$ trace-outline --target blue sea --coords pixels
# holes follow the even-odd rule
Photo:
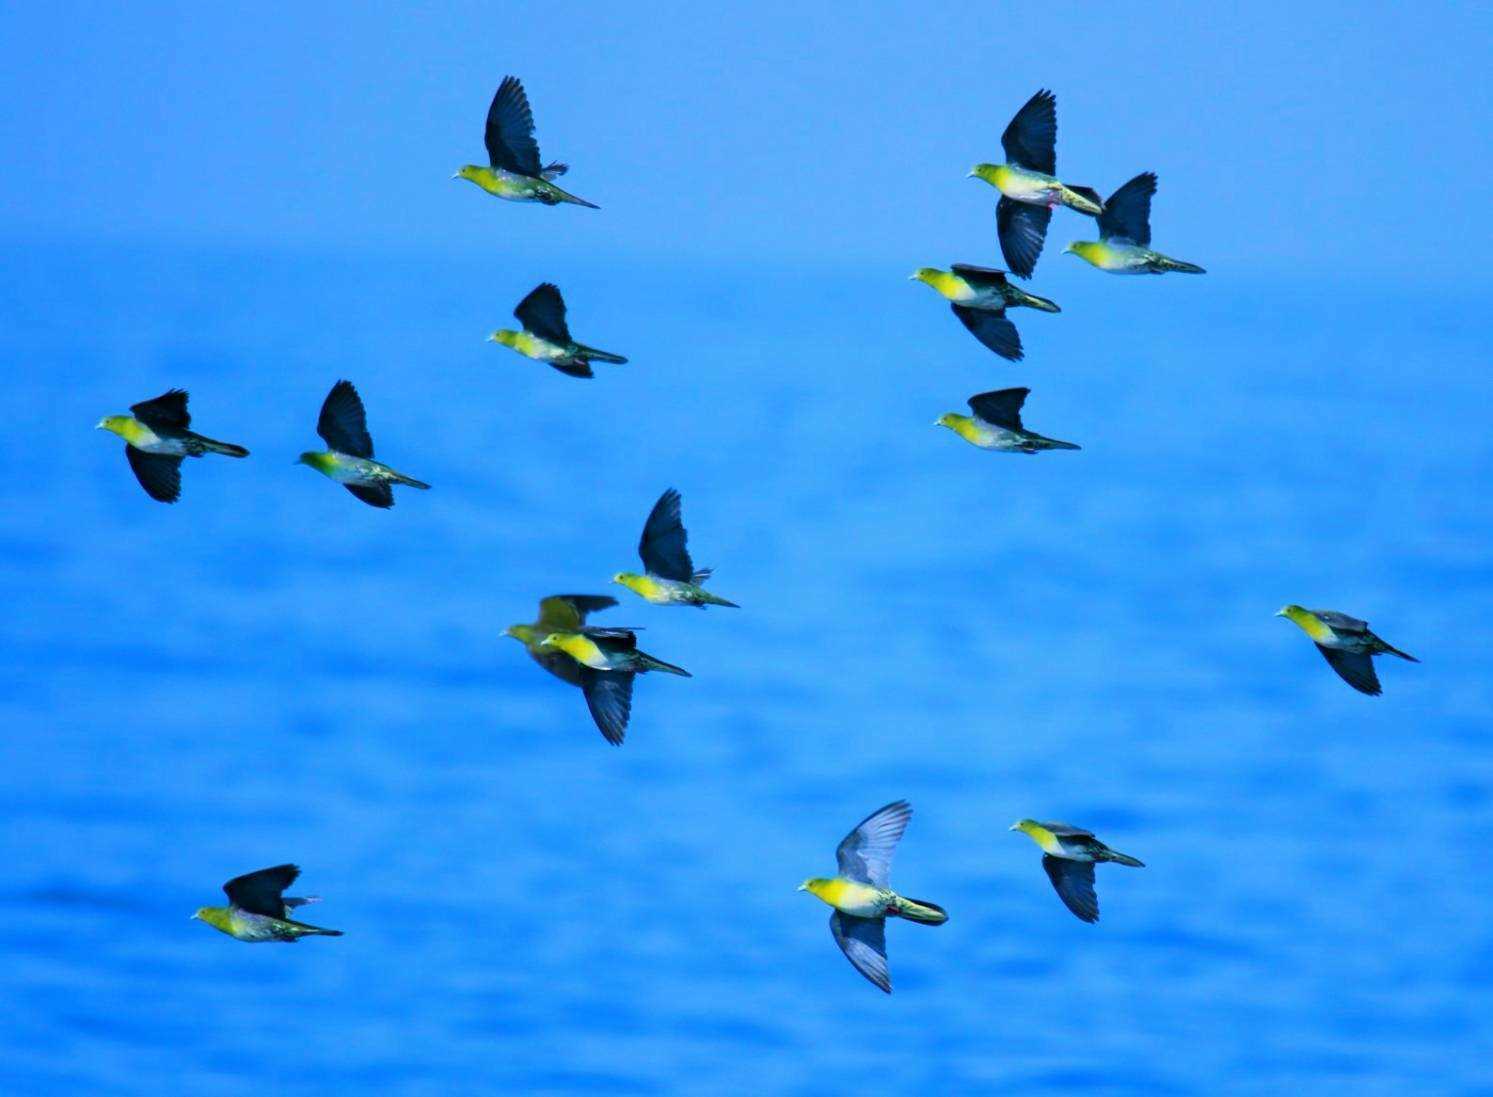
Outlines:
[[[1493,845],[1493,573],[1486,286],[1389,284],[1379,274],[1115,279],[1051,254],[1034,283],[1064,314],[1014,313],[1030,358],[1011,365],[985,352],[903,267],[559,263],[576,337],[632,358],[579,383],[482,341],[537,279],[504,261],[415,251],[12,248],[0,278],[4,427],[0,434],[0,1002],[0,1092],[8,1094],[950,1094],[1493,1094],[1493,938],[1486,856]],[[503,631],[551,592],[608,592],[624,599],[597,622],[643,627],[641,646],[696,676],[639,678],[626,746],[605,744],[575,690],[544,674]],[[890,925],[891,998],[862,981],[832,943],[825,906],[794,888],[833,869],[835,844],[866,813],[901,796],[915,807],[892,883],[950,910],[947,926]],[[252,449],[251,459],[189,461],[176,507],[146,499],[99,419],[178,385],[191,391],[194,427]],[[359,386],[379,457],[435,486],[380,513],[295,462],[334,380]],[[241,945],[188,918],[232,875],[285,861],[300,863],[314,921],[347,933],[290,947]],[[741,611],[653,608],[606,583],[633,555],[647,509],[668,486],[681,490],[694,555]],[[1084,926],[1060,906],[1015,818],[1083,824],[1148,867],[1098,870],[1102,922]],[[1276,609],[1288,601],[1349,611],[1424,663],[1380,660],[1381,699],[1352,692]],[[1030,457],[981,453],[931,424],[974,392],[1028,385],[1027,426],[1084,448]]]

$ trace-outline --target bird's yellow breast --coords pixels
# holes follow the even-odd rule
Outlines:
[[[808,889],[827,904],[843,912],[865,917],[873,917],[883,912],[886,904],[882,891],[870,885],[840,877],[835,877],[814,881]]]
[[[1063,854],[1063,849],[1056,836],[1046,828],[1034,823],[1023,827],[1024,832],[1047,854],[1059,855]]]
[[[578,633],[568,635],[562,638],[558,645],[562,650],[580,662],[593,667],[605,667],[607,660],[596,643],[588,637]]]
[[[1295,608],[1287,611],[1286,615],[1311,638],[1319,643],[1334,639],[1334,634],[1331,628],[1324,623],[1315,615],[1303,609]]]

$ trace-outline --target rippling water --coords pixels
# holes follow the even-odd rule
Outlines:
[[[1474,290],[1403,299],[1369,281],[1289,286],[1228,277],[1113,280],[1057,262],[1033,287],[1060,300],[1065,315],[1017,314],[1031,360],[1013,367],[985,353],[904,271],[557,270],[577,336],[633,357],[578,384],[480,341],[535,280],[502,264],[370,255],[206,254],[24,251],[0,278],[6,425],[0,440],[3,756],[0,768],[0,1088],[9,1093],[853,1092],[1486,1092],[1493,954],[1485,860],[1493,839],[1488,617],[1493,611],[1486,325]],[[697,675],[640,679],[627,746],[607,748],[574,691],[541,673],[500,630],[555,590],[597,590],[631,562],[642,518],[667,485],[681,489],[696,558],[744,610],[697,613],[624,601],[606,620],[646,627],[645,647]],[[871,808],[905,795],[917,808],[893,880],[951,910],[947,927],[890,926],[891,999],[854,975],[798,880],[832,868],[835,842]],[[174,385],[190,388],[197,427],[253,449],[251,460],[191,462],[176,508],[147,501],[96,420]],[[293,462],[331,382],[345,375],[362,389],[380,457],[436,486],[377,513]],[[251,949],[187,920],[231,874],[294,859],[341,939]],[[1103,922],[1085,927],[1061,909],[1027,840],[1004,829],[1023,814],[1084,823],[1149,867],[1099,870]],[[1353,611],[1425,663],[1381,665],[1384,698],[1353,694],[1274,610],[1286,600]],[[1028,425],[1085,449],[1030,458],[981,454],[930,424],[974,391],[1029,384]]]

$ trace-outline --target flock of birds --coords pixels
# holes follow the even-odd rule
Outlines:
[[[1000,247],[1011,274],[1026,279],[1035,271],[1054,208],[1060,205],[1096,219],[1099,240],[1074,242],[1065,249],[1103,271],[1120,274],[1204,273],[1202,268],[1150,249],[1150,206],[1158,181],[1147,171],[1122,184],[1107,200],[1088,187],[1065,183],[1055,176],[1056,102],[1044,89],[1028,99],[1001,136],[1006,162],[977,164],[970,173],[1000,191],[996,217]],[[610,744],[621,745],[630,720],[634,677],[652,670],[689,678],[688,671],[639,650],[634,629],[595,627],[587,618],[618,603],[607,595],[571,594],[543,598],[536,621],[505,629],[545,671],[581,690],[595,724]],[[856,970],[884,992],[892,991],[885,944],[885,920],[890,917],[936,926],[949,917],[937,904],[905,897],[890,889],[891,858],[913,811],[900,799],[867,816],[837,847],[837,875],[809,878],[799,887],[832,906],[832,936]],[[485,130],[488,165],[466,164],[455,174],[491,194],[512,201],[599,207],[556,186],[567,165],[541,162],[529,101],[518,78],[504,77],[490,105]],[[97,424],[124,439],[126,457],[143,490],[154,500],[172,504],[179,498],[181,461],[211,453],[243,459],[249,450],[192,432],[185,391],[174,389]],[[375,459],[363,404],[352,383],[340,379],[322,404],[316,429],[328,448],[298,458],[372,507],[392,508],[395,484],[423,490],[430,486]],[[644,525],[638,548],[643,571],[618,571],[612,581],[657,606],[739,607],[704,588],[711,572],[692,563],[677,490],[669,489],[658,499]],[[1019,333],[1005,313],[1018,306],[1056,314],[1058,305],[1021,288],[998,269],[954,263],[949,270],[923,268],[911,275],[949,300],[954,314],[979,342],[1008,361],[1024,357]],[[236,877],[223,886],[229,905],[199,908],[193,916],[242,941],[293,941],[308,935],[340,936],[340,931],[309,925],[296,917],[298,908],[316,899],[284,896],[300,870],[287,863]],[[1041,848],[1043,868],[1062,903],[1084,923],[1099,920],[1094,874],[1097,863],[1144,867],[1079,827],[1024,818],[1013,825]],[[592,378],[591,362],[625,363],[627,358],[577,342],[570,335],[563,298],[555,284],[544,282],[513,310],[521,329],[495,331],[488,339],[576,378]],[[1309,635],[1338,676],[1363,694],[1381,693],[1372,658],[1385,653],[1416,661],[1376,636],[1364,621],[1335,611],[1309,610],[1293,603],[1278,611]],[[1007,388],[970,397],[971,416],[948,412],[937,421],[977,447],[1008,453],[1080,448],[1027,430],[1020,419],[1028,388]]]

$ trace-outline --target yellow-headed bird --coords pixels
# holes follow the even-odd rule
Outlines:
[[[969,398],[967,402],[974,414],[967,416],[951,412],[943,415],[934,424],[948,428],[976,447],[995,451],[1034,454],[1043,450],[1079,450],[1078,445],[1045,437],[1025,429],[1020,414],[1030,388],[1019,387],[978,394]]]
[[[1062,823],[1052,822],[1040,823],[1031,819],[1021,819],[1008,829],[1026,833],[1043,851],[1042,865],[1059,897],[1072,913],[1087,924],[1097,922],[1099,918],[1098,902],[1094,886],[1094,864],[1100,862],[1110,862],[1132,867],[1144,867],[1143,862],[1110,848],[1088,831]]]
[[[949,271],[927,267],[921,268],[909,277],[928,285],[950,301],[952,311],[964,326],[984,345],[1002,357],[1014,361],[1022,360],[1023,350],[1018,331],[1004,313],[1011,307],[1029,307],[1052,313],[1061,312],[1059,306],[1050,300],[1029,293],[1010,283],[1003,271],[965,264],[953,264]]]
[[[1073,242],[1065,248],[1065,253],[1073,253],[1099,269],[1116,274],[1160,274],[1171,271],[1198,274],[1207,273],[1202,267],[1166,256],[1149,248],[1151,233],[1149,221],[1151,199],[1158,187],[1155,173],[1147,172],[1138,175],[1121,186],[1105,203],[1103,212],[1098,216],[1099,242]]]
[[[301,873],[297,865],[285,864],[234,877],[222,887],[230,902],[226,907],[199,907],[193,917],[238,940],[250,943],[273,941],[292,943],[304,936],[341,936],[343,931],[321,928],[294,920],[290,916],[296,908],[320,900],[316,897],[296,898],[283,896],[284,890],[292,884]]]
[[[489,166],[466,164],[451,177],[467,179],[489,193],[507,200],[525,202],[535,201],[551,206],[565,202],[597,210],[596,205],[566,192],[551,181],[568,170],[567,164],[555,162],[542,166],[538,146],[535,140],[532,113],[524,88],[518,78],[510,75],[503,78],[490,105],[485,127],[484,139],[490,162]]]
[[[645,574],[624,571],[615,574],[612,581],[623,586],[656,605],[687,605],[702,608],[711,605],[739,608],[736,604],[705,590],[701,584],[712,575],[712,569],[706,568],[696,570],[687,548],[687,534],[682,522],[680,494],[671,487],[661,495],[649,515],[637,549],[645,568]]]
[[[151,499],[172,504],[180,497],[180,464],[185,457],[199,457],[206,453],[216,453],[238,458],[248,457],[249,451],[242,446],[217,441],[189,430],[190,416],[187,410],[188,395],[184,390],[172,389],[159,397],[130,406],[133,416],[117,415],[102,418],[95,427],[117,434],[126,442],[125,455],[137,479]]]
[[[395,505],[391,484],[400,484],[424,490],[430,485],[401,473],[373,459],[374,446],[366,426],[365,409],[355,388],[350,381],[339,380],[330,391],[323,404],[316,431],[329,446],[328,452],[308,451],[301,454],[298,460],[347,488],[350,493],[370,506],[387,509]]]
[[[630,717],[634,674],[630,672],[600,671],[583,665],[558,648],[543,646],[542,641],[552,633],[580,631],[589,614],[617,605],[617,600],[609,596],[568,594],[551,596],[540,600],[538,620],[530,624],[514,624],[505,629],[504,634],[521,642],[535,662],[557,678],[582,690],[589,710],[598,728],[609,743],[619,746],[623,742]]]
[[[1372,660],[1373,656],[1387,653],[1412,662],[1421,662],[1417,658],[1388,644],[1370,630],[1367,622],[1336,611],[1324,610],[1309,610],[1299,605],[1290,604],[1277,611],[1277,615],[1289,619],[1311,638],[1328,663],[1341,678],[1356,690],[1371,696],[1379,696],[1382,691]]]
[[[596,628],[587,627],[574,631],[553,631],[541,639],[541,647],[560,651],[570,656],[581,666],[600,671],[635,673],[658,671],[684,677],[692,677],[689,671],[658,659],[638,649],[634,631],[623,628]]]
[[[1001,164],[979,163],[968,173],[996,187],[1002,194],[997,207],[997,229],[1003,255],[1010,270],[1020,277],[1029,278],[1042,251],[1053,207],[1063,205],[1095,217],[1104,209],[1099,195],[1092,188],[1066,184],[1055,178],[1056,96],[1041,89],[1017,112],[1000,139],[1008,162]]]
[[[837,848],[838,876],[808,878],[800,886],[835,909],[829,922],[833,937],[855,969],[884,992],[891,993],[891,981],[885,947],[885,918],[898,917],[922,924],[939,925],[949,920],[946,911],[932,903],[903,897],[890,889],[889,881],[892,856],[913,812],[906,800],[898,800],[871,814],[847,835]]]
[[[576,342],[571,338],[566,319],[566,306],[558,288],[553,283],[542,283],[529,293],[514,310],[514,316],[521,322],[522,330],[500,329],[488,336],[488,340],[507,347],[528,358],[547,363],[563,373],[576,378],[590,378],[594,376],[590,364],[592,360],[625,365],[627,358]]]

